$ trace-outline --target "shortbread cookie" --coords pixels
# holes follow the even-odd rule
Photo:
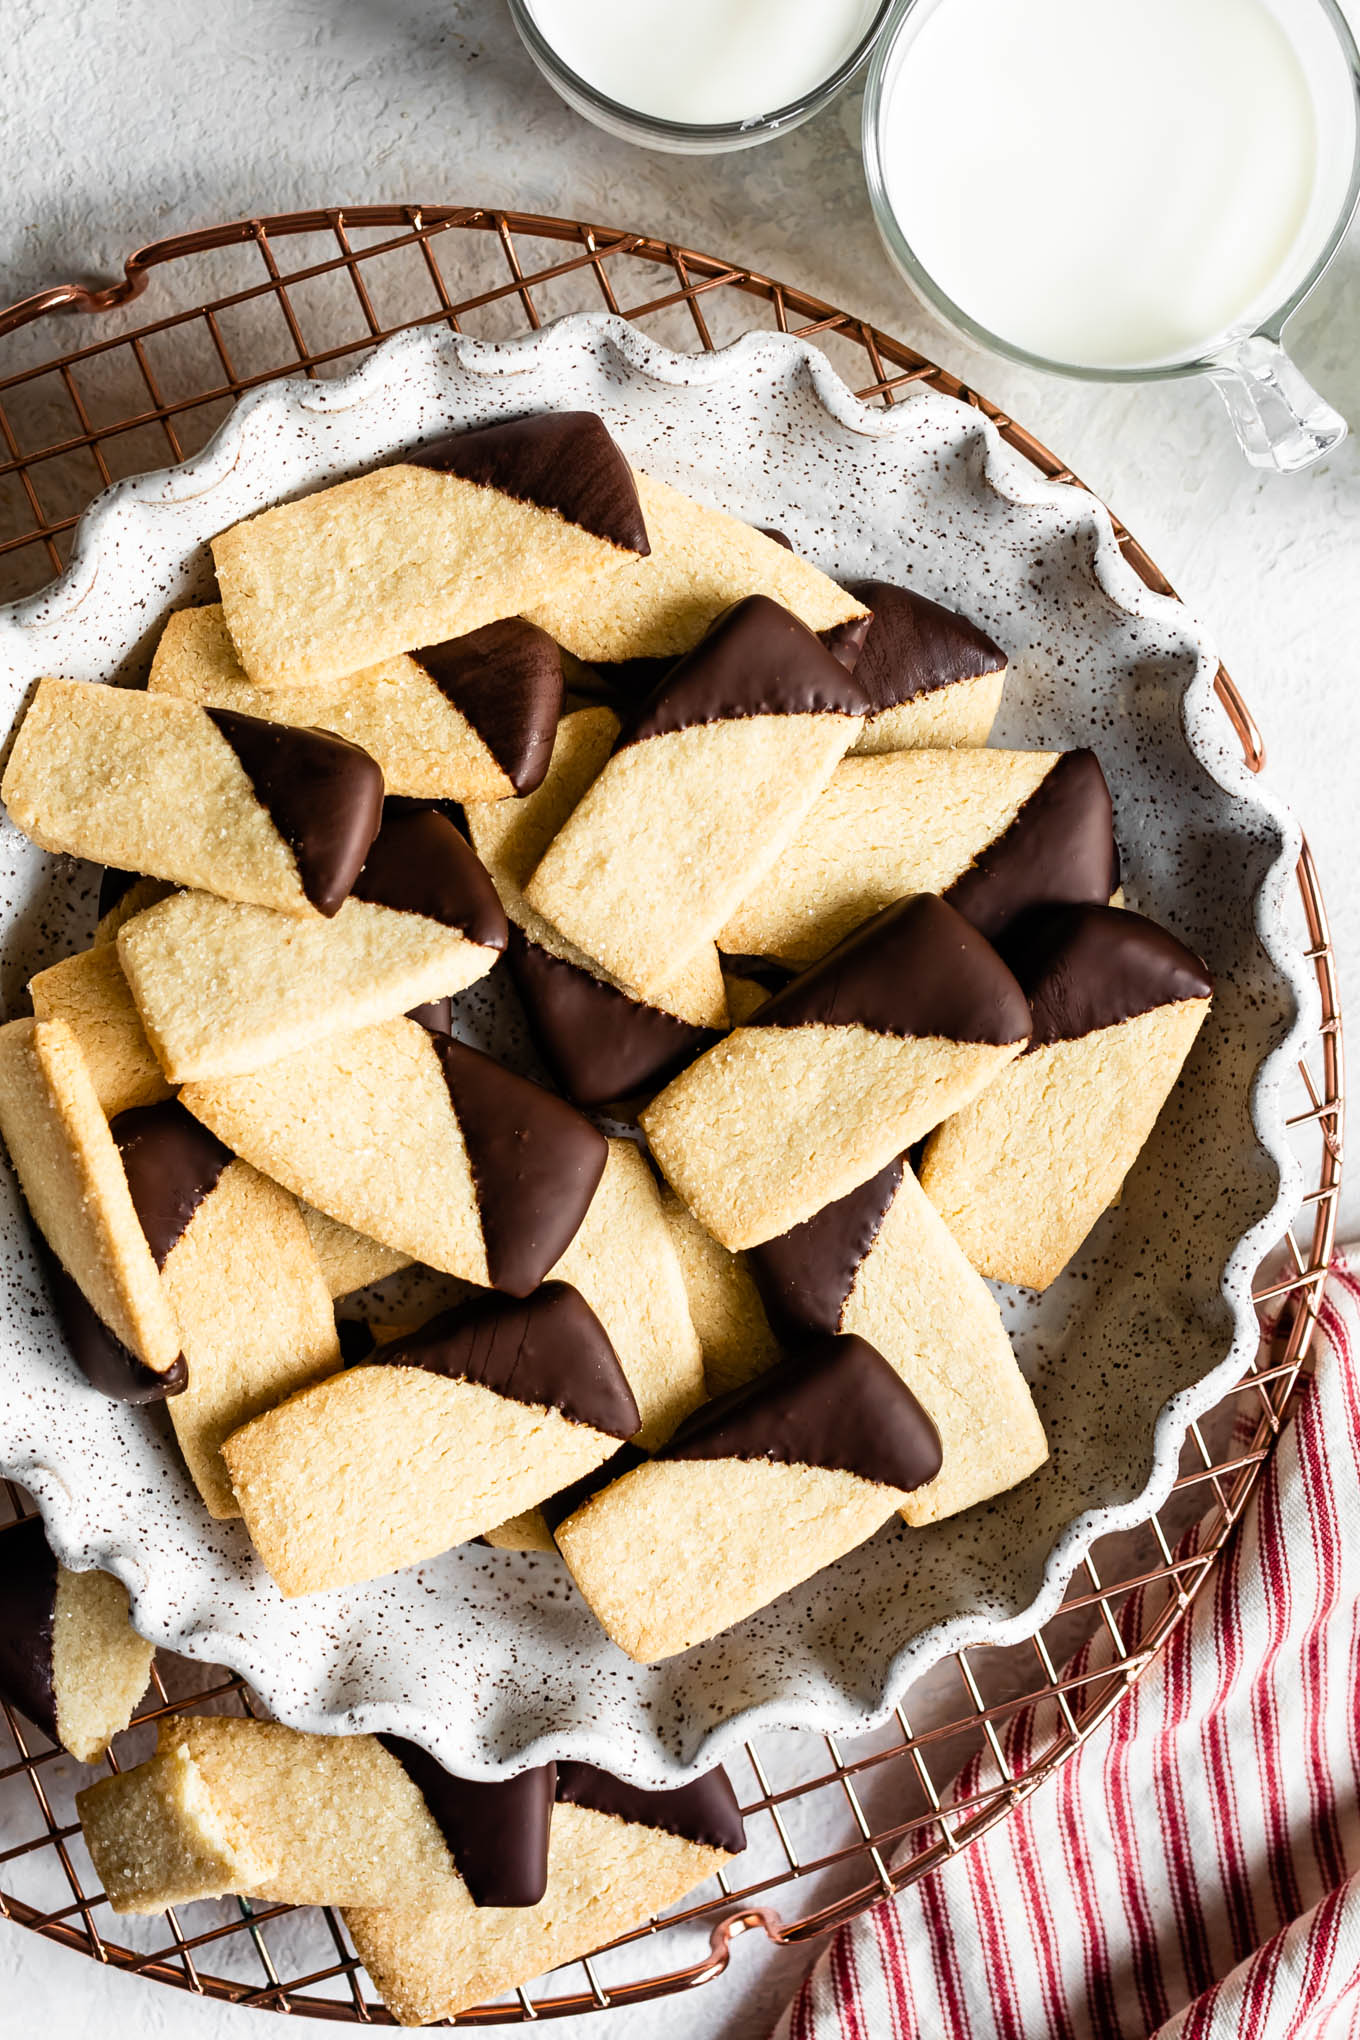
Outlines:
[[[349,898],[331,919],[305,921],[200,892],[181,892],[123,926],[117,949],[146,1033],[165,1072],[176,1084],[244,1074],[325,1039],[400,1015],[421,1002],[461,990],[489,972],[506,945],[507,925],[491,881],[453,823],[439,810],[391,803]]]
[[[470,840],[493,879],[513,929],[508,961],[540,1052],[565,1092],[580,1104],[597,1104],[628,1096],[667,1077],[710,1042],[728,1020],[716,949],[709,945],[651,1002],[635,999],[529,907],[522,891],[539,860],[607,759],[621,725],[607,707],[572,712],[558,726],[550,767],[540,787],[525,799],[468,805],[466,815]]]
[[[551,602],[565,584],[584,592],[649,549],[636,487],[625,461],[598,416],[565,411],[521,418],[438,439],[371,473],[258,514],[212,541],[224,617],[242,665],[256,685],[279,689],[339,681],[416,646],[436,645]]]
[[[952,908],[928,893],[885,910],[757,1010],[751,1019],[699,1059],[646,1108],[640,1120],[659,1168],[701,1225],[734,1252],[786,1231],[863,1182],[993,1081],[1021,1051],[1029,1035],[1029,1012],[1019,985],[991,946]]]
[[[772,1324],[793,1343],[813,1334],[855,1333],[875,1348],[909,1386],[935,1425],[943,1451],[940,1472],[906,1497],[901,1514],[913,1526],[939,1520],[1020,1483],[1048,1457],[1044,1434],[993,1296],[963,1254],[901,1156],[868,1182],[793,1230],[752,1250],[748,1263]]]
[[[873,615],[852,668],[872,706],[855,749],[859,753],[985,745],[1001,701],[1007,666],[1006,654],[966,617],[910,590],[879,580],[850,583],[848,592],[870,610]]]
[[[642,1792],[584,1763],[563,1762],[558,1765],[545,1897],[531,1909],[453,1910],[442,1905],[417,1909],[345,1909],[344,1918],[356,1949],[389,2011],[403,2025],[418,2025],[453,2016],[603,1945],[705,1882],[746,1847],[740,1810],[725,1773],[718,1770],[674,1791]]]
[[[303,1203],[298,1207],[310,1241],[332,1299],[338,1299],[379,1281],[411,1265],[411,1256],[383,1245],[330,1218],[310,1205]]]
[[[294,1904],[428,1904],[472,1911],[473,1899],[445,1835],[441,1796],[456,1804],[461,1783],[438,1771],[444,1790],[402,1758],[414,1748],[394,1737],[311,1735],[271,1723],[232,1717],[173,1716],[160,1722],[156,1755],[138,1767],[85,1789],[76,1799],[85,1839],[115,1913],[152,1913],[167,1906],[230,1893]]]
[[[723,612],[749,595],[764,595],[798,618],[810,631],[818,632],[866,615],[864,604],[775,540],[724,512],[708,508],[647,475],[634,476],[651,546],[646,557],[623,565],[599,591],[568,582],[526,613],[578,659],[596,665],[640,659],[675,659],[693,649]]]
[[[721,1395],[762,1373],[780,1357],[778,1344],[771,1328],[746,1257],[731,1253],[702,1228],[669,1188],[663,1194],[663,1208],[684,1279],[691,1317],[702,1348],[707,1389],[711,1396]]]
[[[335,914],[351,889],[379,826],[383,792],[382,771],[364,751],[327,731],[291,729],[246,715],[103,685],[49,679],[41,681],[19,728],[0,789],[14,824],[41,846],[297,915]]]
[[[114,1341],[92,1384],[107,1394],[138,1400],[182,1391],[185,1381],[178,1328],[138,1218],[120,1156],[74,1033],[63,1020],[23,1020],[0,1027],[0,1129],[32,1216],[60,1266]],[[88,1369],[92,1352],[83,1348],[76,1355]]]
[[[863,1542],[901,1506],[907,1493],[933,1479],[941,1467],[940,1443],[930,1419],[897,1373],[861,1337],[843,1335],[810,1341],[796,1356],[696,1412],[653,1460],[605,1488],[557,1529],[556,1540],[574,1580],[611,1639],[639,1663],[657,1662],[722,1632]]]
[[[487,625],[468,636],[399,656],[365,672],[325,685],[253,688],[237,658],[218,603],[172,614],[159,641],[147,690],[297,726],[327,729],[359,745],[380,764],[388,793],[423,798],[491,801],[533,790],[547,767],[563,694],[561,653],[548,635],[517,617]]]
[[[847,672],[797,619],[764,596],[753,596],[726,612],[694,652],[681,661],[616,744],[611,756],[545,854],[524,890],[530,905],[632,991],[651,997],[726,923],[744,893],[770,868],[861,728],[864,698]]]
[[[631,1141],[616,1138],[608,1142],[608,1159],[598,1187],[577,1233],[552,1271],[554,1279],[569,1283],[581,1294],[607,1332],[640,1412],[635,1442],[649,1450],[656,1446],[705,1398],[704,1357],[690,1314],[683,1275],[656,1181],[640,1149]]]
[[[93,945],[101,946],[113,942],[125,922],[168,896],[176,888],[161,879],[143,877],[134,872],[107,867],[102,872],[97,901],[97,923],[91,940]]]
[[[404,1017],[326,1041],[247,1075],[185,1086],[183,1103],[243,1158],[340,1223],[445,1273],[522,1296],[535,1287],[563,1254],[584,1215],[606,1163],[606,1139],[571,1106],[463,1044]]]
[[[723,952],[772,955],[792,964],[808,963],[886,904],[920,892],[939,892],[993,941],[1028,907],[1053,901],[1108,902],[1119,882],[1109,792],[1094,754],[958,749],[905,751],[843,761],[776,863],[742,901],[717,938]]]
[[[148,1041],[113,943],[103,943],[41,971],[30,980],[28,988],[38,1020],[62,1019],[74,1034],[101,1106],[107,1116],[167,1098],[171,1088]]]
[[[172,1401],[171,1417],[186,1465],[210,1512],[219,1519],[240,1514],[221,1456],[222,1441],[247,1420],[341,1365],[331,1298],[297,1205],[287,1192],[238,1160],[175,1100],[122,1114],[111,1126],[138,1215],[171,1303],[188,1371],[188,1387]]]
[[[41,1518],[33,1517],[6,1531],[0,1541],[4,1585],[0,1587],[0,1695],[83,1764],[97,1763],[113,1736],[126,1728],[147,1686],[154,1651],[129,1625],[127,1589],[103,1571],[72,1572],[58,1564],[47,1543]]]
[[[1031,1048],[986,1093],[955,1113],[933,1135],[922,1158],[921,1183],[970,1261],[985,1275],[1042,1290],[1058,1275],[1110,1203],[1149,1136],[1208,1011],[1213,982],[1201,960],[1155,924],[1131,912],[1109,907],[1071,907],[1038,912],[1017,925],[1006,951],[1033,1007]]]
[[[371,1361],[334,1376],[259,1417],[226,1441],[224,1455],[254,1545],[280,1589],[289,1597],[360,1582],[427,1558],[475,1537],[602,1463],[639,1426],[638,1408],[604,1330],[581,1296],[564,1282],[549,1282],[524,1302],[484,1296],[436,1317],[417,1334],[380,1346]]]
[[[545,1499],[542,1503],[507,1520],[485,1533],[483,1541],[493,1548],[520,1551],[556,1552],[554,1534],[557,1526],[584,1505],[594,1494],[637,1466],[647,1463],[652,1455],[632,1441],[619,1446],[608,1460]]]

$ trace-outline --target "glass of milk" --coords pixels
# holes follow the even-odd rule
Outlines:
[[[748,147],[796,127],[820,110],[862,68],[895,0],[508,0],[509,10],[527,50],[545,77],[575,111],[622,139],[648,147],[683,153],[712,153]]]
[[[1282,328],[1336,252],[1360,193],[1360,58],[1335,0],[907,0],[875,51],[864,104],[864,153],[871,200],[888,252],[925,301],[967,338],[1042,369],[1093,380],[1132,381],[1205,373],[1221,390],[1246,457],[1258,467],[1292,472],[1323,456],[1345,436],[1346,422],[1312,390],[1282,347]]]

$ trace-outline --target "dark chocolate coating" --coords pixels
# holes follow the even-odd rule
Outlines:
[[[849,584],[848,592],[873,612],[854,673],[877,712],[954,683],[1006,669],[1007,655],[967,618],[910,590],[881,581],[872,580]]]
[[[538,1048],[563,1092],[580,1106],[599,1106],[667,1083],[691,1058],[719,1040],[719,1032],[687,1023],[629,995],[578,966],[552,955],[515,928],[510,935],[509,966]]]
[[[209,707],[204,710],[232,748],[257,797],[294,855],[304,895],[321,914],[333,917],[349,893],[378,830],[382,813],[384,782],[379,764],[357,745],[328,731],[277,724],[229,710]]]
[[[849,671],[858,674],[859,661],[873,622],[872,616],[862,616],[845,620],[818,633],[820,640],[833,657]]]
[[[1106,904],[1119,885],[1119,858],[1114,839],[1112,807],[1108,787],[1094,753],[1084,749],[1064,753],[1001,834],[949,888],[944,897],[991,941],[997,940],[1021,913],[1039,905],[1081,903]]]
[[[0,1541],[0,1695],[38,1727],[54,1743],[59,1743],[53,1653],[57,1562],[48,1545],[41,1517],[34,1516],[3,1531]]]
[[[233,1159],[231,1151],[175,1099],[123,1111],[110,1124],[120,1155],[137,1215],[158,1268],[163,1268],[172,1250]]]
[[[431,1048],[438,1058],[464,1140],[476,1194],[492,1287],[525,1297],[551,1270],[577,1231],[602,1176],[608,1151],[606,1138],[572,1106],[532,1082],[507,1071],[489,1057],[456,1040],[430,1034]]]
[[[354,899],[419,915],[460,932],[469,942],[499,950],[506,948],[507,923],[492,881],[465,839],[451,821],[436,808],[400,808],[387,812],[351,890]]]
[[[1029,1009],[1019,985],[996,951],[954,908],[933,894],[920,894],[883,909],[759,1008],[745,1026],[858,1025],[883,1034],[1005,1045],[1028,1038],[1030,1027]]]
[[[516,617],[490,624],[460,638],[414,651],[410,655],[476,732],[519,795],[530,793],[542,783],[550,761],[563,697],[561,651],[553,639],[536,626]]]
[[[783,531],[775,527],[757,527],[763,535],[782,548],[791,552],[794,550],[791,540]]]
[[[724,975],[753,981],[771,992],[783,989],[798,972],[773,957],[745,953],[720,952],[720,960]]]
[[[523,1907],[538,1905],[546,1892],[550,1826],[557,1770],[552,1761],[502,1781],[478,1781],[456,1778],[419,1746],[394,1734],[380,1733],[376,1739],[398,1760],[421,1792],[476,1906]]]
[[[761,1460],[846,1471],[895,1491],[909,1491],[930,1481],[941,1468],[941,1446],[935,1426],[910,1389],[881,1355],[857,1334],[818,1338],[756,1379],[704,1405],[687,1418],[656,1456],[658,1460]]]
[[[97,906],[97,918],[101,920],[112,911],[139,880],[139,873],[106,866],[101,874]]]
[[[633,724],[621,734],[615,750],[655,737],[714,722],[764,715],[837,713],[858,717],[867,713],[867,700],[847,670],[797,618],[765,595],[752,595],[733,605],[716,620],[697,647],[675,664]]]
[[[423,1002],[416,1007],[408,1010],[405,1017],[416,1021],[433,1033],[448,1035],[452,1033],[452,997],[447,995],[439,999]]]
[[[571,1420],[625,1440],[642,1422],[631,1390],[604,1328],[579,1293],[564,1282],[547,1282],[522,1301],[485,1292],[434,1317],[417,1332],[379,1346],[371,1357],[373,1364],[414,1367],[455,1379],[478,1383],[507,1398],[529,1406],[555,1409]]]
[[[1031,1048],[1080,1037],[1165,1005],[1212,997],[1213,979],[1201,960],[1158,925],[1130,911],[1100,905],[1041,908],[1019,918],[1005,940],[1005,954],[1030,1001],[1034,1021]]]
[[[589,412],[569,411],[534,414],[443,437],[406,455],[405,462],[486,486],[555,513],[593,535],[640,556],[648,556],[650,547],[636,485],[625,458],[599,417]]]
[[[187,1366],[181,1354],[164,1373],[150,1368],[118,1340],[95,1312],[78,1286],[54,1256],[45,1256],[55,1311],[69,1350],[92,1387],[111,1399],[136,1404],[153,1403],[184,1391],[188,1383]]]
[[[720,1767],[680,1787],[655,1792],[634,1787],[598,1767],[578,1761],[560,1761],[557,1766],[556,1800],[609,1815],[735,1855],[745,1849],[746,1838],[739,1804],[724,1769]]]
[[[861,1265],[870,1252],[903,1178],[904,1160],[899,1156],[866,1182],[798,1226],[749,1250],[747,1262],[773,1329],[782,1340],[797,1340],[811,1331],[833,1336],[840,1331],[842,1314]]]
[[[539,1506],[550,1533],[555,1533],[558,1527],[602,1489],[646,1462],[651,1456],[646,1450],[630,1442],[624,1444],[604,1463],[546,1499]]]
[[[336,1317],[336,1332],[343,1367],[349,1367],[365,1363],[370,1359],[378,1344],[371,1326],[365,1320]]]

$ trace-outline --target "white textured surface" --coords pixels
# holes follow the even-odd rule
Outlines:
[[[6,10],[6,203],[0,223],[0,296],[7,300],[68,274],[113,275],[130,245],[168,232],[255,209],[384,198],[465,199],[560,211],[666,233],[788,276],[921,343],[1032,425],[1115,506],[1209,624],[1268,737],[1272,786],[1300,808],[1319,858],[1346,974],[1360,949],[1360,893],[1351,883],[1357,846],[1353,763],[1360,734],[1353,642],[1360,627],[1360,453],[1354,440],[1320,470],[1290,482],[1255,475],[1240,462],[1212,391],[1183,384],[1140,391],[1069,386],[973,356],[938,331],[898,285],[880,252],[863,196],[853,96],[792,137],[756,152],[703,162],[649,157],[584,127],[553,98],[521,53],[498,0],[337,0],[219,0],[212,7],[169,0],[11,0]],[[17,2033],[216,2036],[263,2030],[249,2013],[212,2008],[111,1975],[14,1929],[0,1929],[0,1999]],[[757,2035],[804,1956],[796,1953],[772,1966],[749,1938],[736,1949],[730,1978],[680,2005],[580,2022],[567,2029],[590,2040]],[[1297,326],[1300,361],[1340,409],[1360,420],[1360,242],[1355,235]]]

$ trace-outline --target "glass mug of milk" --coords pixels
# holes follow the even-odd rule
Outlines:
[[[1025,363],[1072,376],[1120,382],[1205,373],[1221,391],[1246,457],[1257,467],[1292,472],[1323,456],[1345,436],[1346,422],[1313,391],[1282,348],[1282,328],[1337,250],[1360,191],[1360,59],[1335,0],[909,0],[877,45],[864,100],[864,153],[871,200],[888,252],[925,301],[964,336]]]
[[[894,0],[508,0],[510,14],[530,55],[542,73],[574,110],[621,139],[675,153],[713,153],[748,147],[789,131],[822,109],[861,68],[893,8]]]

